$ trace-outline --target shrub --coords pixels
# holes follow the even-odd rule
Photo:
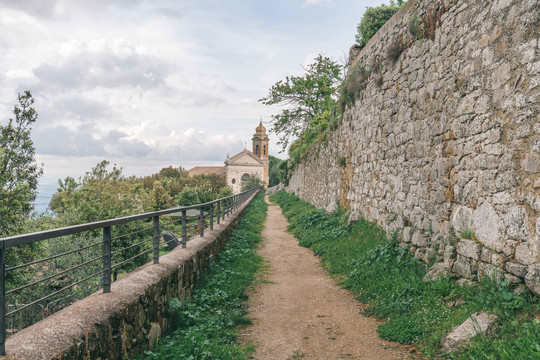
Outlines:
[[[400,9],[404,2],[403,0],[398,0],[397,5],[392,0],[390,5],[382,5],[378,7],[368,7],[365,13],[357,27],[356,41],[362,46],[365,46],[377,31]]]

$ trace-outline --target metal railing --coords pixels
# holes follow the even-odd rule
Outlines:
[[[7,333],[14,333],[44,318],[50,314],[102,288],[104,293],[110,292],[112,280],[148,262],[151,254],[154,265],[159,263],[160,251],[167,251],[165,246],[180,239],[182,248],[186,248],[187,239],[197,234],[202,237],[207,226],[213,231],[214,221],[218,224],[252,196],[259,188],[254,188],[242,193],[201,204],[164,210],[43,231],[7,237],[0,239],[0,355],[5,355],[5,344]],[[6,259],[6,251],[46,243],[50,256],[21,264],[13,264],[17,259]],[[175,235],[172,240],[161,240],[162,228]],[[6,290],[7,279],[10,287]],[[13,298],[6,303],[8,297]]]

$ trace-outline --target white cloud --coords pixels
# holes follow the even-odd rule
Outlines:
[[[305,0],[303,4],[302,3],[302,7],[317,5],[324,4],[330,4],[334,1],[332,0]]]

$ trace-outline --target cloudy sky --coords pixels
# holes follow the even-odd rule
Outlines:
[[[269,115],[280,110],[260,104],[257,100],[266,95],[271,85],[289,75],[302,73],[302,68],[320,52],[341,62],[354,42],[356,26],[367,6],[378,6],[383,0],[124,0],[0,0],[0,123],[5,124],[10,115],[18,93],[30,88],[36,100],[35,105],[39,118],[32,131],[39,163],[44,163],[44,175],[40,181],[41,200],[46,203],[59,178],[69,176],[78,177],[104,159],[120,165],[127,176],[151,174],[166,166],[222,165],[227,153],[235,154],[243,149],[245,141],[249,142],[260,117],[268,126]],[[270,154],[282,157],[273,135]]]

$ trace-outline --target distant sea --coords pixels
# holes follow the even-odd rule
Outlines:
[[[38,184],[37,188],[38,192],[36,199],[34,202],[34,210],[38,213],[44,212],[47,209],[52,196],[56,191],[59,185],[56,184]]]

